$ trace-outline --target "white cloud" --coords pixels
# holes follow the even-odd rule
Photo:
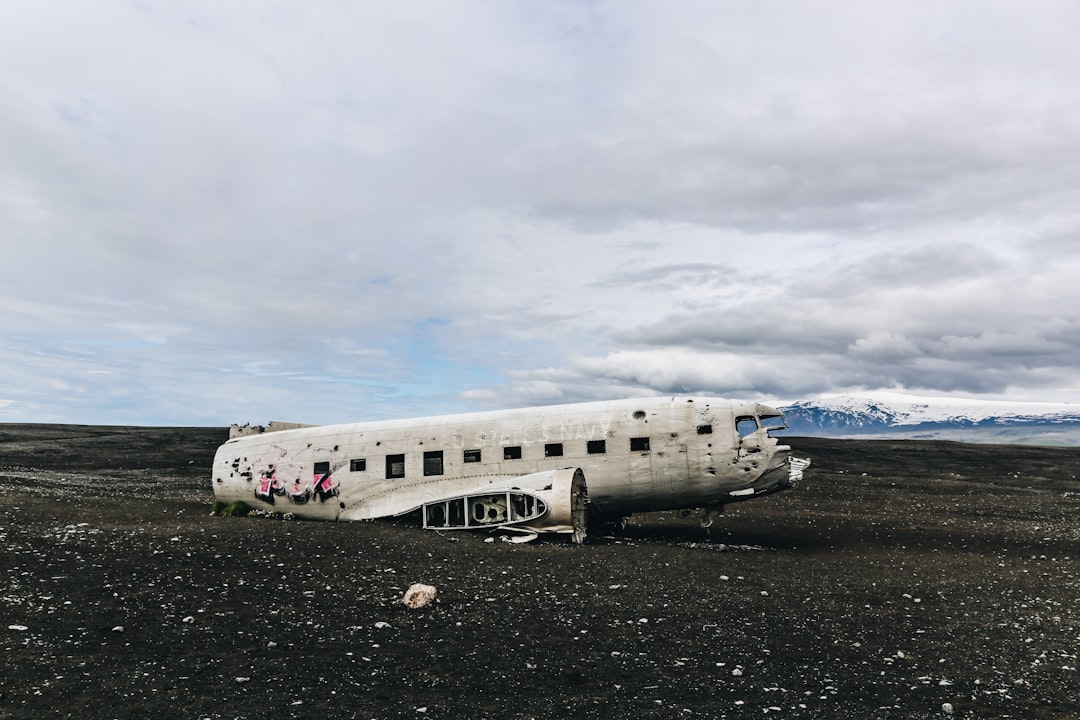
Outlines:
[[[902,335],[898,335],[885,331],[876,331],[865,337],[858,338],[849,348],[851,352],[857,355],[867,355],[882,359],[886,358],[895,359],[910,358],[919,355],[919,348],[915,343]]]
[[[689,389],[752,396],[898,387],[1055,399],[1080,392],[1077,374],[1080,166],[1064,161],[1080,148],[1079,46],[1070,37],[1080,12],[1072,2],[972,2],[941,5],[823,3],[810,7],[736,3],[361,4],[64,2],[0,7],[0,226],[2,375],[9,384],[0,419],[178,423],[280,418],[319,421]]]

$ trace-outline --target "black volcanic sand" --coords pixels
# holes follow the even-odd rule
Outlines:
[[[483,535],[424,532],[403,522],[329,523],[210,516],[209,466],[224,429],[0,425],[0,615],[0,718],[395,718],[945,718],[1080,718],[1080,450],[926,442],[791,440],[816,462],[800,488],[731,508],[709,532],[675,512],[635,517],[621,537],[599,537],[580,547],[551,539],[523,545],[486,541]],[[436,585],[442,602],[416,611],[401,604],[402,592],[415,581]]]

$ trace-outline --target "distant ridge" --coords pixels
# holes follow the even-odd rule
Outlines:
[[[1080,446],[1080,405],[1061,403],[1029,403],[941,397],[924,397],[887,392],[864,395],[835,395],[780,406],[788,426],[787,435],[841,438],[899,438],[953,440],[970,442],[1067,446]]]

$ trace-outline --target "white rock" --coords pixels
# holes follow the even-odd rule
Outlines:
[[[947,702],[942,704],[941,708],[943,713],[948,715],[952,715],[954,711],[953,706]]]
[[[434,586],[418,583],[409,587],[406,591],[402,602],[412,609],[417,609],[425,606],[435,601],[437,596],[437,590]]]
[[[389,623],[382,621],[374,623],[374,627],[378,629],[384,629],[393,627]]]
[[[119,633],[123,633],[125,630],[124,626],[119,625],[112,628],[112,631],[115,632]]]
[[[29,628],[24,625],[13,624],[8,626],[8,630],[19,631],[25,631]]]

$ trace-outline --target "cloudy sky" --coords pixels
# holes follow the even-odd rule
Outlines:
[[[9,0],[0,14],[0,421],[214,425],[271,419],[321,423],[667,393],[798,400],[826,393],[879,389],[1015,400],[1080,402],[1080,6],[1075,1],[691,2],[386,2]]]

